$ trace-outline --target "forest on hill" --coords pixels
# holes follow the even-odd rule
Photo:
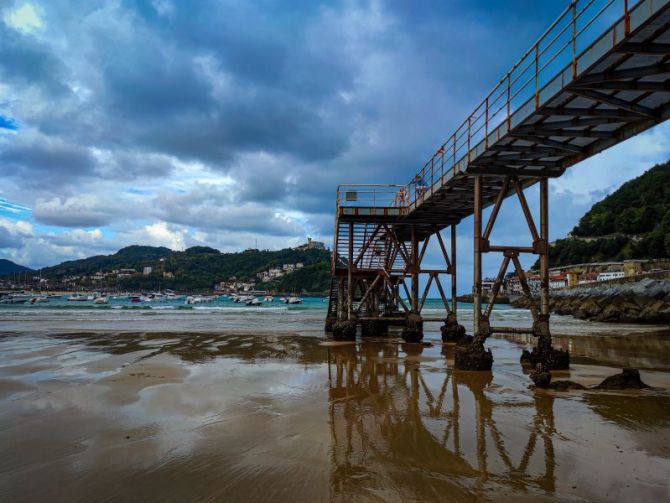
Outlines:
[[[189,291],[210,290],[221,281],[230,281],[233,277],[238,281],[256,280],[257,273],[286,264],[303,263],[304,267],[296,272],[277,278],[270,283],[256,284],[259,288],[290,292],[326,292],[330,285],[330,251],[314,249],[285,249],[277,251],[262,250],[233,253],[224,253],[210,247],[194,247],[181,251],[173,251],[167,248],[133,245],[122,249],[111,255],[103,255],[65,262],[56,266],[41,269],[42,277],[58,281],[67,276],[89,276],[99,272],[109,273],[114,270],[125,269],[135,269],[138,273],[128,277],[108,276],[96,285],[129,290],[167,288],[179,291]],[[151,274],[141,274],[144,267],[152,267]]]
[[[670,161],[653,167],[640,176],[623,184],[620,188],[592,206],[590,210],[583,216],[567,238],[558,240],[549,248],[550,266],[560,266],[587,262],[616,261],[631,259],[650,259],[670,257]]]

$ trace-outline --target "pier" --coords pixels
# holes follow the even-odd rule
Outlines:
[[[474,329],[472,342],[456,355],[456,368],[475,370],[491,369],[492,355],[484,350],[485,339],[494,333],[527,333],[537,337],[536,349],[526,356],[530,364],[542,363],[551,368],[567,368],[568,354],[552,348],[549,305],[549,183],[574,165],[666,120],[670,113],[670,0],[574,0],[499,82],[405,185],[340,185],[337,191],[331,289],[326,327],[338,339],[354,339],[360,329],[362,336],[383,334],[391,324],[401,326],[404,340],[417,343],[423,338],[423,321],[433,321],[421,314],[431,286],[435,285],[446,310],[441,336],[446,342],[462,339],[465,330],[458,323],[456,300],[457,258],[456,226],[465,218],[473,215],[474,265],[473,291]],[[507,270],[515,270],[532,313],[533,325],[524,329],[491,325],[490,316]],[[511,198],[519,201],[532,241],[521,247],[490,241],[501,207]],[[502,261],[488,303],[482,299],[482,255],[497,254]],[[540,257],[540,299],[533,298],[520,262],[522,253]],[[422,263],[428,244],[434,240],[439,245],[444,265],[437,269],[424,268]],[[533,214],[526,198],[526,188],[539,184],[539,214]],[[492,208],[487,220],[483,219],[486,208]]]

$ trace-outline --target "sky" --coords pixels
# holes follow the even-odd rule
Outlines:
[[[0,257],[36,268],[96,254],[107,254],[129,244],[162,245],[178,250],[199,244],[236,252],[257,244],[261,249],[279,249],[303,243],[308,236],[332,244],[335,192],[339,183],[406,183],[569,2],[565,0],[336,1],[296,0],[85,0],[0,0]],[[550,239],[563,238],[593,203],[655,164],[670,159],[670,128],[666,123],[581,163],[550,184]],[[504,206],[491,242],[528,245],[529,238],[517,204]],[[458,228],[459,291],[468,291],[472,283],[472,219],[465,219]],[[494,275],[500,259],[486,256],[484,273]],[[425,264],[440,266],[438,249],[430,247]],[[530,189],[526,197],[536,209],[537,189]],[[525,266],[536,259],[528,255]]]

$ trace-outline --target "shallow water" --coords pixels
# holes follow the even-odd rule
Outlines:
[[[489,339],[495,358],[493,373],[453,372],[453,345],[441,345],[437,323],[426,323],[428,346],[405,344],[395,337],[355,343],[334,342],[322,337],[324,305],[315,303],[297,308],[181,310],[14,307],[0,309],[0,445],[0,501],[592,501],[662,501],[670,499],[670,337],[666,329],[589,323],[562,317],[552,318],[556,344],[572,350],[572,369],[556,375],[592,386],[625,365],[640,367],[643,380],[656,389],[635,392],[608,393],[591,391],[561,393],[528,390],[529,380],[518,363],[519,353],[533,341],[521,336]],[[524,325],[531,319],[526,311],[502,308],[493,314],[502,323]],[[468,326],[469,309],[461,305],[461,320]]]

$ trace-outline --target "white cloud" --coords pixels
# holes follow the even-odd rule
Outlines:
[[[0,226],[14,236],[25,237],[32,237],[34,234],[34,230],[33,226],[30,222],[23,220],[11,220],[0,216]]]
[[[183,250],[186,248],[185,239],[188,233],[188,229],[182,226],[169,225],[165,222],[158,222],[146,225],[142,228],[120,233],[123,240],[129,244],[138,244],[156,246],[164,246],[174,250]]]
[[[16,8],[17,9],[6,11],[4,18],[5,23],[15,29],[26,32],[30,32],[42,28],[44,24],[38,11],[30,2]]]

